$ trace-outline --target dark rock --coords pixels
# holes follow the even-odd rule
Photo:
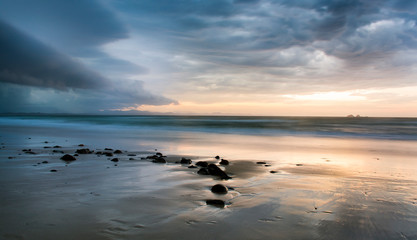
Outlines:
[[[65,153],[63,151],[59,150],[53,150],[53,153]]]
[[[61,160],[68,161],[75,161],[76,159],[74,156],[67,154],[63,156],[62,155]]]
[[[271,171],[269,172],[271,173],[276,173],[278,172],[273,170]]]
[[[187,168],[198,168],[196,166],[192,165]]]
[[[133,158],[129,158],[129,160],[136,160]]]
[[[120,150],[116,150],[115,149],[114,154],[121,154],[123,152]]]
[[[166,160],[164,158],[160,157],[153,159],[152,162],[157,163],[166,163]]]
[[[182,158],[180,162],[182,164],[191,164],[192,163],[191,159],[183,158]]]
[[[80,144],[77,146],[81,147],[86,146],[84,144]]]
[[[229,161],[224,159],[222,159],[219,164],[224,165],[229,165]]]
[[[100,151],[99,151],[95,153],[97,154],[95,155],[102,155],[104,153]]]
[[[204,167],[208,167],[208,163],[204,161],[200,161],[196,163],[196,166]]]
[[[24,153],[29,154],[37,154],[35,152],[31,151],[27,151]]]
[[[108,157],[112,157],[113,155],[114,154],[110,152],[107,152],[103,153],[103,154]]]
[[[114,150],[110,148],[106,148],[104,150],[108,151],[112,151]]]
[[[21,151],[26,152],[31,151],[31,149],[24,149]]]
[[[220,159],[220,157],[218,156],[216,156],[215,159]]]
[[[303,164],[296,164],[296,166],[303,166]]]
[[[223,186],[225,185],[219,184],[217,184],[213,186],[212,185],[211,190],[212,192],[218,194],[226,194],[228,191],[227,187]]]
[[[12,156],[8,157],[8,159],[14,159],[16,157],[10,157]]]
[[[91,151],[87,148],[83,148],[85,149],[77,149],[76,152],[78,154],[90,154],[94,152],[92,151]]]
[[[217,176],[221,178],[222,179],[231,179],[231,177],[230,177],[222,170],[217,166],[214,164],[209,164],[207,169],[208,169],[210,175]]]
[[[44,146],[43,148],[47,149],[48,148],[52,148],[49,146]]]
[[[51,170],[49,171],[51,172],[57,172],[57,170],[53,169]]]
[[[201,175],[210,175],[209,170],[208,172],[208,168],[204,167],[202,167],[202,169],[201,167],[197,173]]]
[[[80,156],[78,154],[74,154],[74,156]]]
[[[160,157],[156,155],[149,155],[151,156],[147,156],[146,159],[156,159]]]
[[[266,167],[271,167],[271,165],[267,164],[263,165]]]
[[[48,164],[50,162],[46,161],[41,162],[44,164]]]
[[[126,156],[136,156],[136,154],[129,154]]]
[[[256,162],[256,164],[266,164],[266,162],[260,161],[261,162]]]
[[[164,155],[162,153],[158,152],[154,155],[160,156],[158,157],[162,157]]]
[[[49,141],[44,141],[45,144],[49,143],[47,142]]]
[[[216,199],[209,199],[211,200],[206,200],[206,204],[209,205],[221,208],[224,208],[225,204],[224,201]]]
[[[110,160],[113,162],[118,162],[120,160],[118,158],[114,158]]]
[[[57,145],[52,148],[63,148],[61,146]]]

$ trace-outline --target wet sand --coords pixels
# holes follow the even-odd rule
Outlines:
[[[417,156],[414,142],[364,140],[293,138],[268,139],[261,141],[255,137],[248,138],[220,135],[213,139],[195,143],[195,136],[180,137],[184,140],[168,142],[141,139],[140,143],[114,137],[103,138],[99,133],[84,134],[67,132],[56,133],[42,130],[24,131],[9,128],[2,129],[0,158],[1,215],[0,222],[0,239],[253,239],[417,239]],[[220,166],[232,179],[222,180],[215,176],[197,174],[198,168],[188,168],[189,165],[174,163],[183,157],[190,158],[193,162],[204,161],[218,164],[220,160],[215,159],[216,154],[230,161],[229,166]],[[123,151],[111,157],[93,154],[80,154],[75,161],[68,163],[60,159],[65,154],[74,154],[77,149],[88,148],[95,151],[104,151],[105,146]],[[141,159],[159,151],[167,156],[168,163],[162,164],[154,163],[149,159]],[[230,188],[228,194],[214,194],[209,189],[218,182]],[[225,201],[226,206],[222,208],[205,204],[207,199],[217,199]],[[24,153],[22,149],[29,149],[36,154]],[[110,161],[117,156],[118,162]],[[52,148],[58,144],[62,148]]]

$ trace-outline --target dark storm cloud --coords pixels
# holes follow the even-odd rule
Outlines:
[[[123,80],[124,76],[147,73],[148,69],[126,60],[113,57],[102,51],[102,46],[120,39],[126,39],[129,35],[126,27],[115,15],[102,4],[96,1],[57,1],[53,0],[31,1],[19,0],[13,1],[1,0],[0,14],[5,21],[0,20],[0,90],[2,94],[0,99],[3,104],[0,108],[1,112],[66,112],[79,113],[96,112],[100,110],[117,109],[145,104],[154,105],[168,104],[177,102],[162,96],[151,93],[144,89],[142,81],[128,80]]]
[[[89,48],[99,46],[103,44],[128,37],[128,32],[124,25],[118,20],[112,12],[104,7],[96,1],[79,1],[45,0],[35,1],[29,0],[1,0],[1,4],[0,13],[3,18],[21,30],[34,36],[43,42],[69,53],[83,54]]]
[[[108,85],[108,81],[103,77],[96,73],[86,68],[81,64],[64,55],[59,53],[36,40],[20,32],[11,26],[5,23],[0,20],[0,81],[23,85],[52,88],[63,90],[70,88],[99,88]]]

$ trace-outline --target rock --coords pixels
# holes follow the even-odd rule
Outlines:
[[[136,156],[136,154],[129,154],[126,156]]]
[[[110,160],[113,162],[118,162],[120,160],[118,158],[114,158]]]
[[[206,200],[206,204],[209,205],[216,206],[214,207],[224,208],[225,204],[224,201],[216,199],[208,199],[210,200]]]
[[[231,179],[231,177],[230,177],[222,170],[217,166],[214,164],[209,164],[207,169],[208,169],[210,175],[217,176],[221,178],[222,179]]]
[[[97,154],[95,155],[102,155],[104,153],[100,151],[99,151],[95,153]]]
[[[8,159],[14,159],[16,157],[10,157],[12,156],[8,157]]]
[[[59,150],[53,150],[53,153],[65,153],[63,151]]]
[[[158,152],[154,155],[160,156],[158,157],[162,157],[164,155],[162,153]]]
[[[26,152],[31,151],[31,149],[24,149],[21,151]]]
[[[122,154],[122,151],[120,150],[116,150],[115,149],[114,154]]]
[[[201,167],[197,173],[201,175],[210,175],[209,170],[208,172],[208,168],[204,167],[202,167],[202,169]]]
[[[153,159],[152,162],[157,163],[166,163],[166,160],[164,158],[160,157]]]
[[[229,165],[229,161],[224,159],[221,159],[220,163],[218,164],[225,165]]]
[[[114,154],[110,152],[106,152],[102,154],[106,155],[104,156],[112,157],[113,155]]]
[[[85,149],[77,149],[76,152],[78,154],[90,154],[94,152],[92,151],[91,151],[87,148],[83,148]]]
[[[44,141],[45,144],[49,143],[47,142],[49,141]]]
[[[44,146],[43,148],[47,149],[48,148],[52,148],[49,146]]]
[[[220,157],[218,156],[216,156],[215,159],[220,159]]]
[[[270,173],[277,173],[277,171],[271,170]]]
[[[29,154],[37,154],[35,152],[31,151],[27,151],[24,153]]]
[[[183,158],[182,158],[180,162],[182,164],[191,164],[192,163],[191,159]]]
[[[204,161],[200,161],[196,163],[196,166],[204,167],[208,167],[208,163]]]
[[[48,164],[50,162],[46,161],[41,162],[44,164]]]
[[[136,160],[133,158],[129,158],[129,160]]]
[[[57,145],[52,148],[63,148],[61,146]]]
[[[303,164],[296,164],[296,166],[303,166]]]
[[[196,166],[192,165],[187,168],[198,168]]]
[[[75,161],[76,159],[74,156],[67,154],[63,156],[62,155],[61,160],[68,161]]]
[[[57,172],[57,170],[53,169],[51,170],[49,171],[51,172]]]
[[[228,191],[227,187],[223,186],[225,185],[219,184],[217,184],[213,186],[212,185],[211,190],[212,192],[218,194],[226,194]]]
[[[80,156],[78,154],[74,154],[74,156]]]
[[[80,144],[77,146],[82,147],[84,146],[84,144]]]
[[[256,162],[256,164],[266,164],[266,162],[260,161],[261,162]]]
[[[103,150],[108,151],[112,151],[114,150],[110,148],[106,148]]]
[[[263,165],[266,167],[271,167],[271,165],[267,164]]]

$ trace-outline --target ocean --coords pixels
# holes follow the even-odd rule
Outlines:
[[[379,139],[402,140],[417,140],[417,118],[385,118],[363,117],[358,118],[338,117],[256,117],[234,116],[139,116],[65,115],[29,115],[25,116],[4,116],[0,117],[0,125],[7,126],[23,126],[101,130],[111,131],[124,130],[129,130],[130,134],[139,133],[145,131],[162,131],[174,133],[185,132],[226,134],[260,136],[306,136],[323,137],[346,138],[362,138]]]

